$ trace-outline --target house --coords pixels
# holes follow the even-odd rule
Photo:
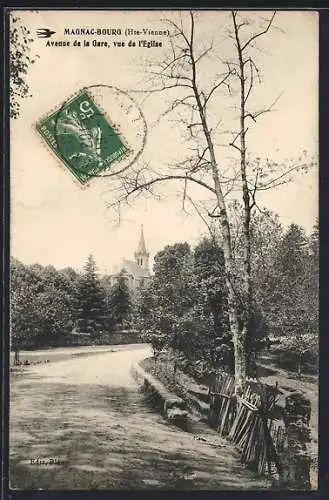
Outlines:
[[[134,292],[139,289],[145,286],[150,278],[149,263],[149,253],[147,252],[143,230],[143,226],[141,226],[141,229],[139,241],[136,252],[134,254],[134,260],[130,260],[124,259],[121,268],[121,272],[124,276],[131,292]],[[116,273],[111,276],[111,284],[113,285],[117,279],[120,273]]]

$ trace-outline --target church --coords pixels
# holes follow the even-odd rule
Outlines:
[[[139,241],[136,252],[134,254],[134,260],[130,260],[124,259],[121,268],[121,272],[125,278],[131,292],[134,292],[140,288],[145,286],[150,278],[149,263],[149,254],[146,249],[145,239],[144,237],[143,226],[141,226],[141,229]],[[111,276],[111,284],[114,284],[118,277],[118,273]]]

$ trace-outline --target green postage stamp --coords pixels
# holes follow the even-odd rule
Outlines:
[[[79,94],[63,104],[60,108],[45,118],[38,121],[36,125],[36,129],[49,146],[80,183],[84,184],[93,177],[109,168],[111,164],[120,160],[129,153],[129,149],[119,133],[103,114],[86,90],[82,90]]]

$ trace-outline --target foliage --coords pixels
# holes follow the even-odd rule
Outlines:
[[[166,337],[159,332],[159,333],[149,330],[147,330],[144,334],[142,339],[146,342],[150,343],[152,347],[154,360],[156,361],[166,345]]]
[[[314,232],[311,237],[307,238],[303,229],[295,224],[291,224],[285,232],[280,229],[277,235],[272,231],[271,246],[259,267],[255,272],[255,282],[257,286],[257,295],[268,323],[271,335],[283,336],[293,336],[310,333],[316,335],[318,330],[318,239]]]
[[[9,91],[10,97],[10,118],[16,118],[19,116],[20,108],[20,100],[31,96],[26,76],[30,65],[34,63],[35,59],[31,55],[31,46],[33,39],[29,30],[21,23],[21,19],[14,15],[11,18],[11,22],[9,34],[10,48],[10,61],[9,65],[10,77],[10,87]]]
[[[142,292],[139,302],[139,326],[145,333],[144,338],[152,344],[156,358],[163,349],[171,349],[176,352],[177,362],[191,373],[200,370],[201,366],[209,372],[220,366],[231,372],[234,367],[234,349],[227,316],[227,296],[223,257],[221,249],[214,239],[204,238],[192,251],[186,243],[169,246],[155,256],[155,273],[148,288]],[[293,224],[284,231],[276,215],[266,211],[252,217],[251,223],[252,263],[251,268],[253,295],[251,310],[249,334],[246,339],[247,366],[249,375],[256,376],[257,354],[265,347],[267,336],[284,335],[291,339],[293,353],[297,362],[299,347],[303,350],[299,359],[315,359],[318,317],[318,228],[315,227],[313,234],[308,238],[300,227]],[[235,273],[239,273],[240,251],[238,229],[235,234]],[[313,339],[312,348],[304,342],[309,338]]]
[[[318,297],[319,235],[317,222],[310,237],[306,236],[304,229],[293,223],[284,231],[276,217],[268,212],[264,212],[253,221],[253,232],[255,247],[252,270],[255,296],[262,313],[266,320],[268,335],[287,339],[280,349],[279,363],[284,364],[285,368],[296,368],[298,372],[305,368],[309,370],[309,365],[317,366],[318,309],[319,305]]]
[[[152,344],[155,359],[163,349],[173,353],[176,366],[180,366],[192,374],[204,375],[219,367],[234,372],[234,350],[228,319],[228,306],[223,254],[219,244],[213,239],[203,238],[192,251],[187,242],[167,246],[155,256],[154,274],[147,287],[131,298],[123,274],[113,287],[109,276],[98,277],[95,259],[90,255],[82,274],[68,268],[58,271],[53,266],[25,265],[13,258],[11,264],[11,344],[16,352],[24,348],[61,344],[77,326],[80,332],[91,334],[88,343],[105,342],[114,324],[122,323],[132,317],[144,340]],[[284,367],[297,370],[300,375],[303,370],[312,371],[317,367],[319,230],[317,221],[311,236],[307,237],[303,229],[293,223],[285,231],[275,215],[265,211],[251,219],[252,264],[251,268],[253,296],[250,330],[252,334],[246,341],[249,374],[253,375],[257,352],[263,347],[262,339],[267,336],[284,337],[284,342],[276,348],[280,354],[279,361]],[[234,242],[236,271],[238,275],[240,258],[239,229],[237,225]]]
[[[274,291],[276,301],[277,319],[276,332],[284,336],[285,340],[283,346],[284,353],[281,357],[281,362],[286,363],[287,368],[296,369],[299,377],[304,369],[308,371],[317,369],[318,335],[318,264],[319,250],[318,225],[317,223],[311,236],[307,238],[303,229],[295,224],[291,224],[287,230],[278,248],[276,263],[278,274],[278,278]]]
[[[251,222],[251,266],[252,286],[254,301],[254,314],[259,316],[258,326],[259,332],[254,326],[249,329],[253,332],[251,340],[257,342],[257,338],[268,336],[282,336],[297,337],[310,333],[317,337],[318,327],[318,282],[319,250],[319,230],[317,221],[310,237],[306,236],[304,229],[295,224],[291,224],[285,231],[279,221],[278,216],[267,210],[263,210],[258,213],[254,213]],[[242,254],[240,242],[241,236],[241,225],[240,208],[235,205],[233,219],[237,222],[233,228],[236,273],[239,274],[239,263],[242,259]]]
[[[37,287],[33,274],[28,271],[19,261],[13,260],[11,264],[11,289],[10,300],[11,312],[10,316],[11,322],[11,345],[16,354],[16,361],[18,361],[18,353],[20,349],[29,345],[36,333],[36,327],[38,323],[38,311],[35,302],[35,291]]]
[[[155,124],[170,127],[173,120],[176,126],[177,144],[181,145],[172,157],[166,153],[159,170],[142,161],[117,176],[116,194],[109,204],[120,210],[123,203],[133,201],[139,196],[147,195],[162,196],[156,186],[171,183],[177,186],[181,197],[183,210],[193,209],[212,233],[214,225],[219,235],[225,263],[225,284],[229,327],[234,345],[235,375],[235,389],[238,394],[245,385],[248,361],[246,349],[253,350],[255,324],[260,318],[262,327],[256,335],[266,331],[262,308],[253,294],[252,255],[252,219],[254,210],[259,208],[259,197],[266,191],[291,181],[296,173],[307,172],[315,163],[309,160],[305,151],[296,158],[278,163],[274,158],[255,158],[251,152],[249,140],[252,129],[259,121],[261,116],[273,110],[278,100],[257,102],[255,91],[262,80],[262,69],[258,61],[263,45],[274,28],[276,13],[250,16],[246,13],[234,10],[223,15],[222,31],[217,25],[217,32],[205,32],[202,20],[197,12],[175,13],[162,21],[170,33],[170,44],[160,59],[149,60],[145,71],[150,75],[142,91],[148,94],[149,102],[156,102],[161,94],[165,105]],[[233,224],[229,210],[229,200],[235,200],[242,205],[240,225],[240,255],[236,254],[231,229]],[[216,59],[218,64],[208,65],[210,59]],[[222,54],[218,57],[217,50],[220,45]]]
[[[202,295],[206,298],[205,305],[205,313],[212,315],[215,336],[210,341],[212,353],[213,364],[225,366],[227,371],[231,372],[234,365],[234,348],[229,326],[227,308],[227,292],[225,279],[224,260],[222,251],[217,242],[212,239],[203,239],[194,251],[194,255],[195,263],[194,270],[199,288],[203,291]],[[265,318],[255,298],[251,303],[250,316],[250,322],[245,344],[247,363],[247,374],[254,374],[256,357],[258,351],[263,347],[259,341],[267,334],[267,326]],[[238,295],[242,296],[241,283],[239,280],[235,279],[235,285]],[[236,247],[236,266],[239,263],[238,250],[238,242]],[[243,311],[243,307],[238,306],[238,314],[241,318]],[[236,274],[240,271],[236,268]]]
[[[156,358],[164,347],[175,353],[177,364],[183,363],[187,366],[202,359],[210,365],[213,358],[212,351],[215,338],[222,333],[228,331],[228,323],[226,309],[226,301],[225,282],[223,274],[223,256],[221,250],[212,240],[203,239],[193,252],[187,243],[179,243],[166,247],[155,256],[154,274],[149,285],[141,294],[139,309],[139,327],[146,332],[145,339],[151,343]]]
[[[10,310],[11,326],[11,340],[12,348],[18,353],[19,349],[36,346],[55,345],[59,337],[68,333],[72,327],[72,311],[74,286],[65,272],[58,272],[51,266],[43,267],[39,265],[26,266],[15,259],[12,259],[11,266]]]
[[[10,314],[10,330],[11,346],[16,354],[16,363],[19,359],[19,351],[23,349],[61,345],[73,345],[103,343],[114,344],[113,329],[114,321],[109,301],[112,296],[112,288],[109,276],[103,276],[101,282],[97,275],[95,259],[90,255],[83,271],[79,273],[70,267],[57,271],[53,266],[42,266],[38,264],[26,265],[14,258],[11,261]],[[126,296],[116,296],[117,311],[127,310]],[[134,332],[126,332],[127,339],[139,341],[138,335]],[[122,298],[123,304],[119,304]]]
[[[109,300],[109,307],[111,312],[111,316],[115,324],[121,325],[125,322],[129,322],[132,306],[132,302],[128,285],[123,271],[120,272],[114,284],[111,289],[111,292]]]
[[[312,334],[306,334],[304,335],[281,338],[280,344],[273,349],[273,350],[276,355],[277,363],[280,367],[296,372],[299,378],[304,373],[316,374],[318,370],[318,340],[316,335]]]
[[[195,279],[195,283],[199,290],[200,297],[206,314],[210,314],[212,318],[214,327],[214,334],[219,335],[223,332],[228,332],[229,328],[227,310],[227,292],[225,278],[224,258],[222,250],[214,239],[203,238],[194,250],[194,259],[193,272]]]
[[[144,332],[145,339],[151,343],[156,358],[163,348],[171,348],[178,350],[182,342],[182,338],[183,334],[181,324],[182,319],[193,303],[191,295],[192,291],[187,279],[188,274],[187,270],[190,262],[191,255],[190,246],[186,243],[178,243],[171,246],[167,246],[155,256],[154,263],[154,274],[147,288],[141,291],[137,311],[137,324],[140,330]]]
[[[79,331],[85,333],[89,333],[94,337],[103,330],[105,323],[105,293],[103,288],[97,275],[97,269],[95,260],[93,256],[90,254],[85,265],[83,274],[79,277],[77,289],[77,299],[78,305],[76,318]]]

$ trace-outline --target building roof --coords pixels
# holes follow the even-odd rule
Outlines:
[[[137,253],[142,254],[147,254],[146,246],[145,241],[143,230],[143,226],[142,224],[141,229],[140,238],[137,250]]]
[[[150,277],[150,273],[148,269],[145,269],[138,265],[137,264],[136,262],[124,259],[123,262],[123,268],[127,273],[132,275],[136,278],[145,278]]]

